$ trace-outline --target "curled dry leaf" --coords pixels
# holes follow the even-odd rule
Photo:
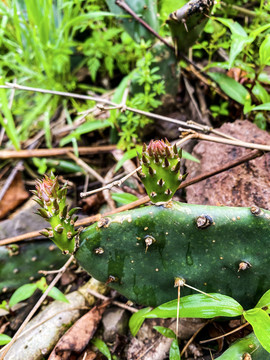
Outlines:
[[[25,190],[21,175],[21,173],[17,173],[16,177],[15,177],[10,186],[6,192],[3,198],[0,202],[0,219],[4,218],[9,212],[15,209],[25,200],[29,197],[29,193]]]
[[[95,333],[104,312],[107,306],[111,302],[108,300],[99,305],[95,306],[88,312],[83,316],[66,332],[56,345],[49,358],[49,360],[66,360],[70,359],[71,354],[74,353],[80,354],[83,351]]]

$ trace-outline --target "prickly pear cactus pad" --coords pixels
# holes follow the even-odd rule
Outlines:
[[[218,292],[231,296],[247,308],[254,306],[261,295],[270,288],[269,270],[270,266],[270,212],[254,206],[247,208],[219,207],[184,204],[171,202],[166,205],[145,207],[104,218],[83,231],[80,236],[80,245],[76,255],[77,260],[92,276],[101,281],[109,283],[111,287],[117,290],[129,299],[141,304],[155,306],[164,303],[177,297],[177,290],[174,286],[175,278],[179,277],[185,279],[187,284],[206,292]],[[191,293],[190,289],[183,287],[181,291],[182,296]]]
[[[153,203],[160,203],[169,201],[172,197],[181,183],[186,178],[186,174],[182,176],[180,173],[180,162],[182,155],[182,149],[178,150],[175,144],[173,147],[165,138],[165,142],[162,140],[151,141],[147,147],[144,143],[142,154],[140,161],[142,169],[138,174],[145,187],[147,193]]]
[[[73,215],[79,208],[74,208],[68,212],[68,205],[66,205],[66,198],[67,188],[65,185],[60,189],[57,177],[55,177],[52,173],[50,177],[46,175],[43,180],[37,180],[36,185],[36,190],[31,192],[37,197],[34,200],[42,207],[38,210],[38,214],[48,221],[52,228],[41,232],[42,235],[49,238],[63,251],[71,253],[75,250],[75,237],[77,233],[74,228],[74,224],[78,218],[71,219]]]

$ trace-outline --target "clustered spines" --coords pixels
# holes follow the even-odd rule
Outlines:
[[[66,202],[67,187],[66,183],[60,190],[58,180],[53,174],[51,176],[45,175],[44,180],[37,180],[36,184],[36,188],[33,192],[36,197],[34,200],[42,207],[38,209],[37,213],[50,223],[52,228],[48,228],[40,233],[46,237],[51,238],[60,249],[66,252],[72,253],[75,248],[75,237],[78,232],[74,228],[74,224],[78,217],[71,218],[79,208],[75,208],[68,211],[68,206]]]
[[[153,203],[166,203],[171,199],[180,184],[186,177],[180,174],[182,151],[177,148],[176,143],[172,146],[167,139],[163,140],[151,140],[148,146],[144,143],[142,154],[139,158],[140,160],[142,169],[137,173],[143,183],[150,198]]]

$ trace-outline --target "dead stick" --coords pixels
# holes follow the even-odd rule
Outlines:
[[[68,152],[72,152],[75,150],[71,147],[63,147],[65,148],[44,149],[22,150],[18,151],[12,150],[4,150],[0,151],[0,159],[22,158],[39,157],[51,157],[67,155]],[[100,152],[108,152],[116,149],[116,145],[104,145],[106,146],[88,147],[78,147],[78,151],[80,155],[92,154],[96,154]]]
[[[230,169],[261,156],[264,154],[263,152],[256,150],[245,156],[244,156],[237,160],[229,163],[213,171],[198,176],[194,178],[189,181],[185,181],[184,183],[180,185],[178,189],[184,188],[186,187],[204,180],[210,177],[218,174]],[[28,239],[37,237],[40,235],[40,231],[44,230],[44,229],[37,231],[31,232],[13,237],[0,240],[0,246],[7,245],[7,244],[16,243]],[[125,211],[144,204],[150,200],[148,196],[146,196],[130,204],[125,205],[118,208],[113,211],[105,213],[102,216],[106,216]],[[93,216],[88,217],[76,222],[76,226],[80,226],[87,225],[90,223],[98,221],[101,218],[101,213]]]
[[[209,141],[229,145],[242,147],[251,149],[255,149],[269,152],[270,150],[270,145],[251,143],[240,140],[232,140],[213,136],[201,134],[199,133],[194,133],[194,139]]]

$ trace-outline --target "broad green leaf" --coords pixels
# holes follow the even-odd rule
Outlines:
[[[250,99],[250,96],[248,90],[242,85],[233,79],[224,74],[220,73],[216,73],[208,72],[209,76],[215,81],[217,82],[220,87],[229,97],[243,105]]]
[[[11,297],[9,302],[9,306],[12,307],[16,304],[31,297],[37,288],[38,288],[36,284],[27,284],[23,285],[16,290]]]
[[[258,112],[255,116],[254,123],[259,128],[263,130],[266,130],[267,128],[267,120],[263,113],[262,112]]]
[[[77,16],[69,21],[70,22],[66,23],[62,30],[62,31],[66,30],[71,27],[93,19],[96,20],[97,18],[106,17],[117,17],[121,16],[118,14],[114,14],[110,12],[100,11],[94,11],[96,12],[91,12],[83,15]]]
[[[251,98],[249,98],[248,101],[247,100],[244,104],[243,113],[245,114],[251,111],[253,111],[251,110],[255,107],[254,106],[251,102]]]
[[[177,339],[174,339],[171,344],[170,350],[169,353],[169,360],[181,360],[180,352]]]
[[[119,104],[121,104],[123,97],[125,91],[127,87],[130,80],[131,80],[133,75],[134,75],[134,71],[131,72],[131,73],[123,78],[120,83],[117,87],[114,93],[112,98],[112,102]]]
[[[112,359],[111,356],[109,349],[105,342],[98,338],[93,338],[91,341],[94,346],[98,348],[98,349],[103,355],[107,357],[108,360],[110,360]]]
[[[7,96],[7,90],[3,88],[0,88],[0,122],[1,126],[5,129],[6,133],[13,145],[16,150],[20,150],[20,143],[15,124],[11,111],[9,108]],[[1,76],[0,79],[0,85],[4,85],[4,80]],[[2,111],[5,118],[5,119],[2,117],[1,113]]]
[[[217,20],[226,26],[229,27],[232,33],[232,38],[231,36],[232,41],[230,50],[229,63],[229,68],[233,67],[235,58],[236,58],[239,53],[241,53],[245,46],[252,43],[260,33],[266,30],[270,27],[270,24],[267,24],[258,28],[250,33],[248,37],[245,31],[240,24],[230,19],[223,19],[219,18],[215,20]]]
[[[168,338],[176,339],[176,336],[173,330],[170,329],[162,326],[154,326],[153,328],[159,332],[159,333]]]
[[[246,32],[242,26],[237,22],[236,22],[231,19],[220,18],[216,18],[214,19],[220,22],[224,25],[228,27],[232,33],[233,34],[239,35],[247,38],[248,36]]]
[[[138,199],[135,195],[128,193],[112,193],[111,195],[113,200],[119,204],[119,205],[123,205],[131,203],[134,201],[138,200]]]
[[[238,54],[240,54],[247,44],[251,43],[252,41],[252,39],[242,36],[238,34],[233,34],[231,38],[232,40],[230,51],[229,60],[229,68],[232,68],[234,64],[235,58],[236,58]]]
[[[269,103],[270,101],[270,96],[266,89],[258,82],[256,82],[256,84],[253,89],[252,92],[260,102],[265,103]]]
[[[157,14],[157,2],[152,0],[125,0],[125,3],[141,18],[153,29],[158,32],[159,24]],[[130,15],[128,19],[121,19],[121,24],[128,33],[136,42],[140,42],[142,38],[146,40],[153,39],[153,35],[143,26],[134,19]],[[115,3],[115,0],[106,0],[107,5],[112,13],[120,15],[125,15],[128,13],[125,11]]]
[[[56,300],[64,302],[69,303],[69,302],[65,296],[60,290],[55,287],[53,287],[48,294],[48,295]],[[36,284],[37,288],[41,290],[43,293],[47,290],[48,286],[48,285],[44,276],[41,279],[36,282]]]
[[[270,76],[265,72],[261,72],[258,77],[258,80],[263,83],[270,84]]]
[[[103,129],[110,126],[110,122],[107,120],[102,121],[100,120],[96,120],[92,121],[88,121],[79,126],[77,129],[62,139],[61,138],[60,145],[61,146],[63,146],[72,141],[72,139],[79,139],[81,135],[100,129]]]
[[[66,297],[60,290],[55,287],[53,287],[50,291],[48,295],[49,296],[56,300],[61,301],[67,303],[69,303],[68,299]]]
[[[216,20],[220,22],[224,25],[228,27],[232,33],[232,38],[231,36],[232,41],[231,46],[229,60],[229,67],[230,69],[233,65],[234,61],[237,56],[244,48],[247,44],[252,42],[254,39],[248,37],[248,36],[246,32],[242,26],[237,22],[236,22],[231,19],[216,18]]]
[[[252,333],[247,336],[246,337],[235,342],[229,347],[229,349],[224,352],[221,356],[216,359],[219,360],[233,360],[237,359],[242,360],[244,354],[251,354],[252,358],[252,360],[270,360],[270,354],[265,351],[260,344],[254,333]]]
[[[270,352],[270,320],[269,316],[266,311],[263,310],[259,308],[255,308],[247,311],[243,313],[244,316],[246,320],[250,323],[253,328],[255,334],[264,349]]]
[[[266,310],[266,312],[270,313],[270,290],[268,290],[268,291],[264,293],[264,294],[260,299],[256,305],[255,308],[263,308],[268,307],[267,311],[265,308],[264,310]]]
[[[9,335],[4,334],[0,334],[0,345],[4,345],[10,342],[11,341],[11,337],[7,336]]]
[[[249,37],[255,40],[256,37],[264,31],[268,29],[270,26],[270,24],[266,24],[262,26],[258,28],[257,28],[254,30],[250,32]]]
[[[46,279],[47,278],[43,277],[41,278],[37,281],[36,281],[35,285],[36,283],[37,288],[43,292],[46,291],[46,290],[48,287],[46,280]]]
[[[129,327],[132,335],[135,336],[137,336],[136,335],[143,323],[145,319],[144,315],[152,310],[151,309],[149,306],[138,311],[132,315],[129,321]]]
[[[230,297],[216,293],[208,294],[214,297],[211,297],[203,294],[199,294],[189,295],[184,297],[180,299],[180,304],[179,317],[211,318],[221,316],[231,317],[238,316],[242,314],[243,310],[242,306],[236,301]],[[177,316],[177,312],[178,300],[176,299],[161,305],[149,312],[144,315],[145,318],[174,318]]]
[[[270,61],[270,35],[268,35],[262,43],[259,50],[260,64],[263,66],[268,65]]]
[[[265,110],[267,111],[268,110],[269,112],[270,108],[270,101],[269,103],[265,103],[254,107],[253,109],[252,107],[252,111],[256,111]]]

